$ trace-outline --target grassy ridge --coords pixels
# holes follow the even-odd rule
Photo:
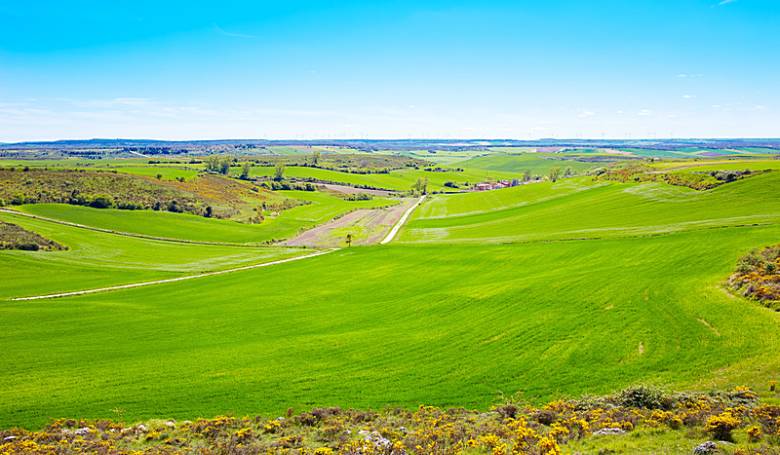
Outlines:
[[[0,298],[18,297],[70,291],[165,278],[233,267],[301,254],[302,250],[270,247],[257,248],[199,245],[153,241],[92,231],[34,219],[25,216],[0,213],[0,220],[13,223],[69,247],[69,251],[45,252],[5,251],[0,255],[0,268],[3,278],[0,288]]]
[[[593,183],[591,188],[556,197],[553,187],[523,187],[507,194],[515,197],[504,201],[505,209],[495,205],[490,212],[440,218],[432,218],[428,214],[472,209],[474,205],[469,195],[435,195],[431,200],[440,207],[431,212],[421,210],[402,233],[400,239],[404,241],[523,241],[527,240],[638,235],[717,226],[762,223],[776,223],[780,218],[780,202],[774,189],[780,185],[780,174],[768,173],[725,185],[709,191],[700,191],[658,183],[626,184],[609,184]],[[526,190],[533,190],[536,201],[523,205]]]
[[[496,246],[408,246],[353,248],[306,261],[189,282],[46,302],[7,302],[0,306],[0,344],[5,348],[0,363],[0,425],[39,425],[50,416],[104,417],[119,408],[129,420],[161,415],[181,418],[229,412],[279,412],[291,406],[335,405],[363,407],[430,404],[485,407],[501,392],[520,392],[533,401],[564,395],[607,392],[640,380],[681,387],[718,374],[718,370],[743,361],[743,374],[778,366],[780,315],[727,295],[719,286],[739,256],[752,247],[777,240],[780,229],[775,226],[680,233],[661,237]]]
[[[588,162],[579,161],[572,159],[562,159],[560,155],[556,156],[552,154],[532,153],[511,154],[497,153],[493,153],[486,155],[472,158],[468,160],[458,163],[460,167],[517,173],[521,174],[526,170],[530,171],[533,175],[547,175],[551,168],[557,167],[562,170],[569,167],[576,172],[583,172],[598,167],[604,166],[606,163]],[[615,159],[620,158],[615,155]]]
[[[256,243],[292,237],[301,230],[312,227],[355,209],[380,207],[394,204],[396,201],[380,198],[367,201],[348,201],[322,192],[284,191],[284,195],[309,202],[309,204],[282,211],[275,217],[268,216],[262,224],[248,224],[225,220],[209,219],[193,215],[148,211],[132,211],[108,209],[97,209],[57,204],[40,204],[21,206],[21,210],[32,214],[85,225],[124,232],[177,239],[214,242],[243,243]]]

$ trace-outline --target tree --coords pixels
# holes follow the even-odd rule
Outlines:
[[[572,168],[570,167],[566,167],[564,173],[564,177],[567,178],[573,176],[574,172]]]
[[[280,163],[277,163],[275,167],[274,178],[275,181],[282,181],[284,178],[284,173],[285,167],[283,163],[279,162]]]
[[[549,179],[553,182],[556,182],[560,176],[561,172],[560,168],[558,167],[552,167],[549,171],[548,175]]]
[[[312,154],[312,165],[316,167],[319,163],[319,161],[321,154],[319,151],[315,150]]]
[[[419,177],[415,183],[412,188],[415,192],[422,194],[427,194],[428,178],[426,177]]]
[[[525,182],[529,182],[531,179],[531,171],[526,169],[523,173],[523,176],[522,181]]]
[[[346,237],[345,241],[348,247],[351,247],[352,242],[353,238],[352,234],[350,233],[349,232],[346,236]]]
[[[230,167],[230,162],[228,158],[224,158],[219,164],[219,172],[224,175],[228,175]]]
[[[216,155],[211,155],[206,158],[206,170],[209,172],[217,172],[219,167],[219,157]]]
[[[240,179],[245,180],[249,179],[251,169],[251,165],[249,162],[245,162],[242,166],[242,170],[240,175]]]

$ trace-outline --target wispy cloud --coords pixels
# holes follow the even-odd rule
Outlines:
[[[596,114],[595,112],[587,110],[582,110],[578,115],[579,118],[589,118],[595,116]]]
[[[719,6],[723,6],[729,4],[734,3],[739,0],[721,0],[718,4]]]

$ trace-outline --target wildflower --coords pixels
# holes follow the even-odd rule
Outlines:
[[[549,436],[547,436],[539,440],[538,446],[542,454],[547,455],[560,455],[561,451],[555,439]]]
[[[240,441],[243,441],[248,439],[252,437],[252,432],[251,428],[240,428],[235,434],[236,438]]]
[[[762,436],[762,433],[760,428],[756,426],[751,426],[747,431],[748,438],[750,442],[756,442],[760,440]]]
[[[266,422],[264,426],[263,427],[264,432],[267,433],[274,433],[278,431],[281,427],[281,423],[277,420],[271,420],[267,422]]]

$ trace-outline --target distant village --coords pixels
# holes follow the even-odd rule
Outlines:
[[[525,181],[518,179],[506,180],[502,180],[495,182],[487,182],[477,183],[473,188],[474,191],[484,191],[495,190],[523,185],[533,183],[537,183],[542,181],[541,177]]]

